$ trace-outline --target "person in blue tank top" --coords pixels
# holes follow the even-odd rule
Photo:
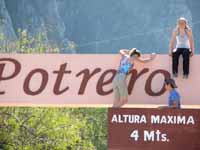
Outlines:
[[[187,79],[189,75],[189,68],[190,56],[193,56],[194,54],[194,44],[192,32],[191,28],[187,25],[187,20],[184,18],[182,17],[178,19],[177,26],[174,30],[170,41],[169,55],[172,56],[172,72],[174,77],[178,77],[178,70],[179,58],[181,54],[183,58],[183,78]],[[176,41],[176,46],[174,49],[174,45]]]
[[[141,62],[147,62],[151,60],[156,56],[155,53],[152,53],[150,57],[147,58],[141,57],[141,52],[135,48],[130,49],[132,50],[123,49],[118,52],[121,54],[121,58],[120,63],[118,68],[117,73],[114,78],[112,83],[113,83],[114,98],[113,107],[115,107],[117,108],[122,106],[128,102],[128,91],[126,83],[126,78],[129,72],[133,69],[134,65],[134,60],[137,60]]]

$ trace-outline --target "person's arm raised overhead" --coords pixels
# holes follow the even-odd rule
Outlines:
[[[127,49],[123,49],[119,50],[119,52],[122,56],[127,55],[129,54],[129,50]]]

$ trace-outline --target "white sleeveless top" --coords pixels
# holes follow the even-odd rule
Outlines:
[[[187,35],[186,28],[183,36],[179,34],[181,33],[180,32],[178,28],[178,34],[176,35],[176,39],[177,43],[176,44],[176,48],[186,48],[190,49],[190,46],[188,34]]]

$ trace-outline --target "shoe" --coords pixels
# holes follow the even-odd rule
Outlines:
[[[183,75],[184,80],[185,79],[188,79],[188,75]]]
[[[173,73],[173,77],[177,78],[178,76],[178,74],[177,73]]]

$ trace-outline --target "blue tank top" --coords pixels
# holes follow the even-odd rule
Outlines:
[[[186,28],[183,36],[180,35],[180,32],[178,28],[178,33],[176,37],[177,45],[176,43],[176,48],[186,48],[190,49],[190,45],[188,35],[186,31]]]
[[[132,69],[134,65],[133,64],[129,62],[129,57],[127,56],[123,56],[121,60],[120,59],[120,64],[118,70],[118,72],[126,74],[128,74],[128,73],[131,69],[131,67]]]

